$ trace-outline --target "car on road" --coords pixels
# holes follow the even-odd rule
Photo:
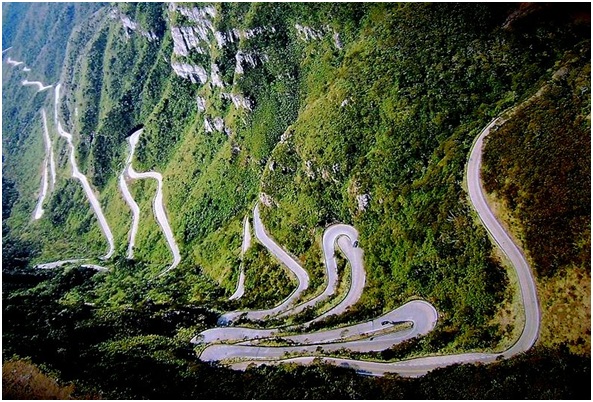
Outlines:
[[[353,243],[353,247],[356,248],[358,247],[359,243],[358,241],[354,241]]]

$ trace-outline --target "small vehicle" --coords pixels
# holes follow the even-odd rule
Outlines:
[[[358,241],[354,241],[353,246],[355,248],[357,248],[359,244],[359,242]]]

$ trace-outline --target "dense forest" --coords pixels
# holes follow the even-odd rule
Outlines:
[[[51,385],[57,395],[115,398],[408,398],[590,398],[590,4],[497,4],[235,3],[199,4],[123,3],[3,4],[2,208],[3,364],[3,391],[16,397],[19,389],[4,388],[14,370],[29,370],[44,383],[58,377],[63,387]],[[364,357],[382,361],[473,351],[497,352],[509,347],[521,333],[522,313],[514,271],[498,251],[472,209],[466,192],[465,169],[472,141],[494,116],[521,104],[485,141],[483,181],[495,210],[525,250],[536,277],[542,317],[540,340],[531,352],[489,365],[443,367],[420,378],[366,377],[349,369],[320,365],[249,368],[245,373],[201,362],[189,340],[202,330],[216,326],[219,315],[230,310],[272,308],[290,295],[296,285],[284,266],[256,242],[243,256],[241,249],[243,222],[259,201],[266,230],[303,265],[312,280],[304,297],[320,294],[325,284],[321,239],[325,228],[338,221],[358,228],[367,278],[361,299],[346,314],[324,321],[319,327],[332,327],[374,318],[411,300],[427,300],[439,311],[438,324],[431,333]],[[171,262],[171,252],[153,205],[158,184],[149,180],[130,181],[129,187],[141,215],[132,259],[127,257],[132,211],[122,196],[119,181],[130,151],[129,136],[143,127],[132,163],[138,172],[160,172],[165,210],[181,254],[180,265],[160,276]],[[58,180],[50,184],[40,220],[32,217],[39,199],[45,149],[42,110],[46,113]],[[114,256],[102,261],[108,243],[79,181],[72,176],[72,157],[91,185],[113,234]],[[35,269],[40,263],[79,258],[110,269],[97,272],[77,262],[52,270]],[[245,274],[245,296],[231,301],[241,269]],[[72,137],[73,151],[54,123],[54,111]],[[25,78],[53,86],[42,92],[21,84]],[[284,323],[305,322],[313,312],[308,309]],[[350,268],[342,258],[338,263],[347,283]],[[54,104],[55,85],[62,83],[62,99]]]

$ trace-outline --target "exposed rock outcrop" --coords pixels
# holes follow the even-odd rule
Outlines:
[[[223,93],[225,92],[221,93],[221,98],[228,100],[231,100],[234,105],[236,109],[245,109],[251,111],[252,109],[252,102],[248,99],[241,95],[237,94],[229,93]]]
[[[205,84],[208,79],[208,74],[205,69],[201,66],[184,63],[177,63],[173,62],[171,65],[177,75],[181,77],[186,79],[190,79],[192,83],[198,83]]]
[[[280,143],[283,144],[287,142],[292,136],[293,133],[291,127],[290,127],[281,135],[280,139]]]
[[[334,31],[333,37],[334,45],[337,49],[341,50],[343,48],[343,44],[338,33]]]
[[[262,65],[269,60],[268,56],[266,54],[255,52],[246,52],[239,50],[235,56],[236,63],[235,74],[244,74],[244,65],[254,68],[258,65]]]
[[[305,162],[305,174],[311,179],[315,179],[315,173],[312,166],[312,161],[308,160],[306,161]]]
[[[205,112],[206,110],[206,102],[205,98],[201,97],[202,96],[197,96],[197,100],[196,98],[198,110],[200,112]]]
[[[193,48],[198,54],[207,54],[207,50],[199,44],[202,41],[208,42],[208,37],[207,32],[204,32],[195,27],[171,27],[171,33],[174,43],[174,53],[175,55],[187,57]]]
[[[124,14],[117,8],[113,8],[110,14],[110,18],[115,19],[119,19],[123,26],[127,38],[129,38],[131,32],[137,32],[142,36],[148,39],[149,42],[157,41],[159,39],[155,32],[143,29],[138,23],[134,21],[128,16]]]
[[[225,86],[219,74],[219,69],[217,65],[212,63],[211,68],[211,81],[212,85],[220,88],[224,88]]]
[[[220,49],[224,48],[228,43],[233,43],[242,39],[250,39],[266,32],[270,32],[272,33],[276,32],[275,27],[256,27],[246,30],[242,30],[234,28],[226,32],[222,32],[218,31],[214,33],[217,44]]]
[[[214,127],[217,131],[222,132],[223,132],[224,128],[224,120],[220,117],[214,117],[213,120]]]
[[[204,119],[204,128],[207,133],[211,133],[215,130],[214,129],[210,121],[206,116]]]
[[[174,11],[178,12],[189,19],[191,21],[195,23],[201,23],[205,20],[209,20],[216,17],[217,13],[216,9],[212,6],[208,6],[201,8],[195,7],[191,8],[179,5],[175,3],[169,3],[169,11]]]
[[[369,204],[371,199],[370,194],[361,194],[356,197],[358,205],[358,211],[365,211]]]
[[[274,203],[274,201],[271,196],[268,195],[268,194],[261,192],[263,193],[260,193],[259,199],[261,203],[262,204],[268,207],[272,207]]]
[[[174,55],[187,57],[190,51],[194,50],[198,53],[207,55],[209,46],[210,39],[209,35],[216,33],[211,19],[216,17],[217,13],[215,8],[211,6],[200,8],[196,7],[190,8],[171,3],[169,6],[169,12],[177,12],[186,17],[189,21],[193,23],[193,26],[171,26],[171,32],[174,43]]]
[[[318,28],[313,28],[308,26],[304,26],[297,23],[294,28],[297,30],[297,37],[302,40],[306,42],[316,40],[320,40],[328,34],[332,34],[333,43],[336,49],[340,50],[343,48],[343,44],[340,38],[339,33],[334,30],[328,25]]]
[[[204,118],[204,128],[207,133],[211,133],[215,131],[224,132],[229,137],[231,133],[230,129],[226,128],[223,118],[218,116],[211,119],[207,117]]]
[[[310,27],[301,25],[297,23],[294,28],[297,30],[297,34],[298,38],[305,41],[316,40],[321,39],[325,34],[324,29],[314,29]]]

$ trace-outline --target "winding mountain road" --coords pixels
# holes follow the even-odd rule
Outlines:
[[[56,182],[57,173],[56,175],[56,168],[53,149],[53,144],[49,135],[47,120],[47,116],[45,110],[46,109],[42,109],[42,117],[44,132],[44,137],[46,144],[46,154],[48,154],[51,177],[51,184],[53,190]]]
[[[53,153],[53,149],[48,130],[46,113],[44,109],[42,109],[42,117],[44,133],[44,139],[46,156],[43,163],[42,184],[39,199],[34,214],[34,219],[37,220],[41,218],[44,212],[43,208],[43,204],[47,194],[49,185],[48,180],[48,165],[49,165],[52,178],[51,177],[52,189],[55,184],[56,178],[56,174],[55,163]]]
[[[56,127],[60,135],[66,139],[70,147],[70,159],[72,167],[72,176],[78,179],[81,183],[96,215],[98,219],[102,230],[109,243],[109,249],[106,255],[101,259],[107,259],[111,257],[114,251],[113,237],[106,220],[103,214],[99,203],[91,189],[87,179],[78,169],[75,158],[71,135],[63,130],[58,118],[58,107],[60,88],[60,83],[55,87],[54,108],[54,114]],[[38,220],[44,215],[43,204],[48,192],[49,184],[49,180],[48,175],[51,174],[51,188],[54,188],[56,181],[56,166],[55,162],[52,142],[50,137],[45,109],[41,109],[42,116],[45,151],[46,155],[43,163],[42,184],[39,199],[35,209],[33,219]],[[35,265],[36,269],[52,269],[68,264],[74,264],[86,261],[89,259],[70,259]],[[52,88],[52,85],[45,86],[42,82],[24,80],[20,83],[25,86],[37,86],[39,92]],[[105,271],[107,268],[92,264],[82,265],[82,267]],[[25,63],[12,60],[9,56],[7,63],[16,67]],[[23,71],[28,72],[32,70],[25,66]],[[12,48],[13,47],[3,50],[3,54]]]
[[[318,352],[319,345],[323,345],[323,350],[327,352],[346,348],[353,351],[365,352],[385,349],[405,340],[430,332],[436,324],[438,314],[432,305],[424,301],[415,300],[407,303],[403,306],[369,322],[333,329],[294,335],[285,333],[297,330],[298,326],[285,328],[261,329],[238,327],[219,327],[204,331],[191,340],[195,344],[211,344],[202,351],[200,359],[206,361],[218,361],[232,358],[275,359],[283,357],[286,353],[309,353]],[[358,233],[352,226],[341,224],[328,227],[323,238],[326,268],[335,275],[332,279],[337,282],[337,268],[335,258],[335,247],[336,239],[353,267],[353,278],[350,291],[346,298],[334,308],[302,326],[306,326],[334,314],[342,314],[359,299],[364,287],[365,279],[361,250],[352,246],[358,240]],[[281,339],[299,346],[277,347],[256,346],[258,341],[267,338]],[[396,323],[411,322],[413,328],[403,331],[389,331]],[[320,300],[319,296],[302,305],[308,306],[316,304]],[[258,212],[258,206],[254,211],[254,221],[261,223]],[[379,331],[386,332],[376,335],[370,340],[357,338],[370,336]],[[241,342],[238,344],[212,344],[221,342]],[[332,281],[328,281],[328,288],[335,290],[335,285],[331,286]],[[254,312],[233,312],[233,314],[249,314]],[[220,320],[218,324],[224,324],[228,321]],[[283,262],[286,257],[282,255],[279,259]],[[358,277],[354,272],[359,272]]]
[[[74,264],[86,261],[89,259],[71,259],[69,260],[64,260],[47,263],[39,264],[34,267],[37,269],[52,269],[60,267],[67,264]]]
[[[163,197],[163,179],[160,173],[152,171],[139,173],[134,170],[132,163],[135,148],[144,129],[139,129],[130,136],[128,140],[131,148],[131,151],[124,172],[132,179],[155,179],[157,182],[157,191],[153,203],[153,208],[156,219],[164,234],[170,249],[173,255],[173,262],[170,266],[158,275],[161,276],[178,266],[181,261],[181,256],[165,211]],[[124,197],[130,196],[126,200],[130,206],[131,201],[135,203],[128,190],[127,194],[123,191]],[[133,232],[130,237],[135,239],[135,232]],[[121,184],[121,176],[120,178],[120,186]],[[134,230],[134,223],[132,230]]]
[[[523,331],[518,341],[508,350],[501,354],[506,358],[528,350],[534,345],[538,337],[541,316],[534,277],[524,255],[495,216],[487,202],[481,180],[480,174],[482,163],[482,159],[484,138],[489,134],[491,129],[497,125],[502,125],[506,120],[502,117],[498,117],[485,127],[477,138],[471,150],[467,168],[467,174],[468,190],[471,202],[484,226],[488,231],[491,237],[507,256],[517,273],[525,314],[525,323]]]
[[[47,194],[48,190],[48,162],[46,157],[43,164],[43,169],[41,181],[41,188],[39,198],[34,212],[33,219],[38,221],[42,217],[44,213],[43,204]]]
[[[46,156],[43,163],[43,168],[41,182],[41,187],[38,201],[33,214],[33,220],[39,220],[44,214],[43,204],[47,195],[49,187],[48,178],[48,165],[51,165],[52,183],[52,189],[55,182],[56,175],[55,170],[55,165],[51,143],[47,127],[47,121],[45,113],[45,110],[42,110]],[[39,87],[37,92],[44,91],[52,87],[52,85],[44,86],[40,81],[33,81],[24,80],[20,83],[24,86],[35,85]],[[7,59],[7,63],[15,67],[24,63],[16,61],[8,57]],[[10,47],[2,51],[3,54],[13,47]],[[26,66],[24,71],[27,71]]]
[[[320,321],[331,315],[340,315],[357,302],[361,297],[366,279],[363,262],[361,249],[353,247],[354,243],[358,241],[358,232],[351,226],[343,224],[335,224],[326,229],[323,236],[323,244],[327,281],[327,285],[324,291],[314,298],[298,305],[291,307],[308,285],[308,275],[302,266],[271,239],[266,233],[259,215],[259,204],[254,209],[254,225],[256,232],[256,236],[268,250],[296,276],[299,284],[296,290],[282,303],[273,309],[250,311],[235,311],[224,314],[219,320],[219,325],[229,325],[239,317],[249,320],[261,320],[271,316],[284,317],[297,314],[310,307],[314,306],[335,294],[338,281],[337,263],[335,257],[335,248],[336,242],[350,261],[352,269],[352,277],[350,289],[345,298],[334,307],[309,323]]]
[[[45,86],[39,81],[32,81],[24,80],[20,83],[25,86],[36,86],[38,87],[38,91],[36,92],[41,92],[51,88],[53,87],[53,85],[49,85]],[[25,66],[25,69],[22,71],[27,71]],[[30,70],[31,69],[27,70],[30,71]]]
[[[114,238],[103,212],[100,204],[92,189],[86,176],[80,172],[77,165],[74,146],[72,140],[72,135],[64,130],[62,127],[58,117],[58,108],[61,83],[55,87],[54,112],[55,123],[60,135],[67,140],[70,150],[70,159],[72,171],[72,176],[80,181],[87,197],[98,220],[100,226],[108,242],[108,253],[101,259],[108,259],[114,254]]]
[[[136,234],[139,226],[140,214],[140,210],[139,206],[135,201],[127,185],[126,176],[129,176],[128,171],[133,159],[134,151],[134,147],[130,143],[130,152],[126,161],[125,167],[119,178],[119,187],[124,199],[130,208],[132,213],[132,225],[129,233],[128,246],[127,259],[133,259]]]
[[[296,278],[298,284],[296,289],[279,305],[271,309],[244,311],[235,311],[227,313],[221,316],[218,321],[219,325],[229,325],[238,318],[242,317],[248,320],[261,320],[278,314],[288,309],[301,295],[308,287],[309,283],[309,277],[306,271],[283,249],[271,238],[269,237],[264,228],[259,214],[259,204],[254,207],[253,217],[254,229],[256,238],[280,261],[289,269]]]
[[[133,198],[127,184],[123,171],[119,178],[119,186],[123,196],[126,202],[130,208],[132,212],[132,225],[129,234],[128,240],[128,244],[127,259],[134,259],[134,253],[135,239],[139,225],[140,213],[140,209],[138,205]]]
[[[498,117],[490,122],[479,134],[472,147],[467,165],[467,178],[469,198],[482,223],[495,243],[500,247],[516,270],[525,314],[524,328],[518,340],[508,350],[498,353],[467,353],[416,358],[390,363],[329,357],[318,354],[345,349],[355,352],[366,352],[384,350],[405,340],[429,333],[436,325],[438,314],[432,305],[424,301],[414,300],[378,318],[362,323],[334,329],[295,334],[291,333],[297,327],[265,329],[235,327],[220,327],[204,331],[193,339],[193,343],[206,345],[199,358],[205,361],[225,361],[232,359],[228,366],[237,369],[244,369],[250,365],[294,363],[307,364],[316,361],[353,368],[359,372],[371,375],[382,375],[386,373],[397,373],[403,376],[420,376],[434,369],[457,363],[487,363],[514,356],[531,348],[538,338],[541,317],[534,278],[522,252],[495,217],[486,200],[480,177],[484,139],[493,128],[504,123],[506,117]],[[308,323],[319,321],[331,315],[344,313],[361,298],[366,279],[363,262],[363,251],[354,245],[359,235],[353,227],[341,224],[329,227],[324,233],[323,248],[327,277],[327,286],[321,294],[299,305],[294,306],[309,285],[309,276],[296,260],[267,235],[259,214],[259,205],[255,205],[253,213],[254,235],[278,260],[288,267],[297,280],[297,287],[279,306],[265,310],[228,312],[221,317],[219,324],[228,326],[240,316],[252,320],[261,320],[274,316],[281,317],[300,312],[335,295],[338,278],[335,250],[337,244],[352,265],[352,278],[350,290],[344,299],[333,308]],[[139,222],[139,208],[127,187],[126,179],[156,179],[158,186],[153,202],[154,213],[173,255],[173,263],[160,276],[175,268],[182,260],[166,215],[163,200],[163,181],[161,173],[153,172],[136,173],[132,165],[134,151],[143,130],[139,129],[129,137],[130,153],[124,170],[120,176],[120,189],[133,214],[128,257],[132,258],[135,237]],[[59,83],[55,88],[55,122],[60,136],[66,139],[69,145],[72,176],[80,181],[109,244],[109,249],[103,259],[109,259],[114,254],[114,240],[99,203],[86,177],[78,170],[72,136],[63,129],[58,117]],[[43,110],[46,155],[41,194],[35,214],[37,220],[43,213],[42,204],[48,189],[48,166],[52,167],[52,183],[55,183],[55,166],[45,113]],[[49,269],[70,263],[78,263],[85,260],[65,260],[36,266],[41,269]],[[249,223],[247,218],[244,224],[243,255],[250,240]],[[266,346],[262,343],[270,339],[287,341],[291,346]],[[38,92],[52,88],[37,81],[25,81],[21,84],[38,86]],[[235,298],[242,296],[244,275],[242,270]],[[98,265],[88,264],[82,266],[103,271],[107,269]],[[7,58],[7,63],[16,66],[24,63]],[[412,323],[411,328],[400,329],[400,323]]]
[[[430,332],[436,324],[439,315],[431,304],[420,300],[414,300],[373,320],[348,326],[299,334],[287,334],[287,332],[296,330],[298,326],[285,328],[265,329],[246,328],[242,327],[212,328],[202,332],[191,341],[195,344],[207,344],[234,341],[241,341],[240,346],[257,343],[258,340],[269,338],[280,339],[305,345],[314,345],[345,342],[347,339],[371,336],[379,331],[386,331],[393,327],[396,323],[409,322],[413,323],[413,329],[399,332],[395,332],[384,339],[392,337],[409,339],[415,336]],[[211,356],[214,361],[216,356],[210,349],[206,355],[202,354],[201,358]],[[233,345],[223,345],[232,349]],[[273,348],[279,351],[283,348]],[[209,348],[204,349],[205,353]]]
[[[94,264],[82,264],[81,267],[95,270],[101,272],[108,272],[109,270],[108,268]]]
[[[23,64],[24,64],[24,62],[20,62],[15,60],[12,60],[9,56],[7,59],[7,63],[15,67],[20,65]]]
[[[305,354],[335,352],[341,349],[357,352],[368,352],[385,350],[396,344],[431,331],[433,327],[428,319],[422,321],[427,324],[425,333],[421,331],[422,326],[414,322],[412,328],[404,330],[385,333],[368,338],[368,334],[362,335],[363,339],[349,340],[335,339],[329,340],[322,338],[324,334],[305,334],[304,342],[294,342],[299,344],[295,346],[274,347],[253,345],[245,343],[231,345],[227,344],[210,345],[200,354],[200,361],[218,361],[222,359],[231,359],[235,358],[248,359],[280,359],[291,353]],[[317,335],[321,338],[319,342],[314,342]],[[342,332],[350,331],[348,328],[341,328]],[[418,313],[414,310],[414,317],[418,317]],[[390,329],[386,324],[382,330]],[[281,337],[285,340],[290,340],[290,337]]]
[[[325,232],[337,230],[336,240],[338,245],[350,263],[351,269],[351,282],[349,290],[345,298],[337,305],[310,322],[312,323],[321,321],[330,316],[344,314],[348,309],[356,304],[362,295],[366,281],[366,274],[364,268],[362,249],[354,246],[358,241],[358,233],[352,226],[340,224],[329,227]],[[326,261],[326,265],[330,264],[335,264],[335,247],[329,238],[326,243],[324,239],[324,253],[330,252],[331,254],[325,254],[327,260],[329,255],[332,256],[330,260]],[[326,297],[332,296],[333,292]]]
[[[331,315],[338,315],[344,313],[347,308],[355,304],[359,299],[362,294],[366,278],[364,269],[361,249],[353,247],[353,244],[358,241],[358,233],[355,228],[349,225],[341,224],[336,224],[329,227],[324,231],[322,243],[325,262],[327,281],[327,285],[324,291],[316,297],[278,316],[281,317],[297,314],[307,308],[312,307],[334,295],[338,284],[338,275],[337,264],[335,256],[335,245],[337,241],[340,247],[347,257],[351,264],[352,273],[351,286],[349,291],[345,298],[335,307],[313,320],[312,322],[320,321]]]
[[[409,330],[378,335],[367,339],[344,340],[354,332],[361,336],[369,335],[356,326],[327,331],[287,336],[281,338],[299,344],[292,346],[276,347],[256,345],[261,339],[277,338],[280,333],[280,329],[264,330],[244,328],[215,328],[202,332],[191,342],[209,344],[201,353],[200,359],[207,361],[223,361],[231,359],[230,368],[244,370],[250,365],[294,363],[307,364],[317,361],[352,368],[367,375],[383,375],[387,373],[397,373],[403,376],[414,377],[423,375],[434,369],[458,363],[489,363],[501,358],[508,358],[529,350],[536,341],[539,333],[540,313],[534,278],[523,254],[496,218],[486,201],[480,178],[483,146],[483,141],[493,127],[504,123],[504,118],[500,117],[490,122],[479,134],[472,147],[467,165],[467,178],[470,201],[491,237],[507,256],[517,272],[525,314],[525,325],[520,337],[512,347],[502,353],[468,353],[417,358],[391,363],[356,360],[312,355],[316,353],[334,351],[342,348],[360,352],[375,350],[383,350],[410,337]],[[426,333],[433,328],[437,318],[435,311],[432,327],[426,325],[430,320],[420,318],[422,309],[435,310],[429,303],[423,302],[422,308],[410,302],[401,308],[408,306],[408,315],[404,318],[397,316],[398,321],[413,321],[412,330],[417,329],[416,335]],[[295,357],[286,356],[292,353],[306,355]],[[218,344],[218,342],[239,342],[234,344]],[[346,252],[349,260],[354,256]],[[428,317],[425,310],[424,317]]]

